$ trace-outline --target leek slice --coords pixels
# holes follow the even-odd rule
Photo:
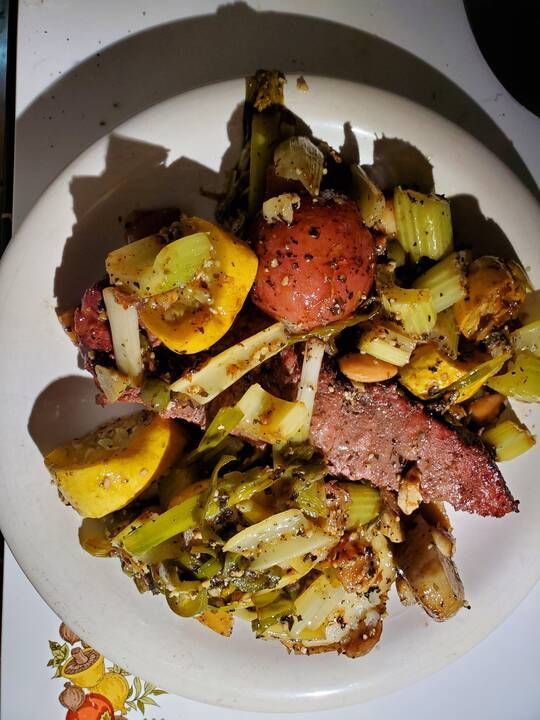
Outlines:
[[[493,378],[488,382],[488,386],[498,392],[508,397],[512,397],[523,402],[540,402],[540,358],[527,351],[519,351],[510,364],[507,373]]]
[[[160,235],[152,235],[123,246],[109,253],[105,263],[111,284],[119,287],[129,293],[140,295],[147,291],[151,283],[152,269],[155,258],[165,245],[165,239]]]
[[[460,334],[452,307],[446,310],[437,314],[437,321],[431,333],[430,339],[434,341],[451,359],[456,359],[458,353],[459,337]]]
[[[394,210],[396,221],[398,239],[405,251],[409,253],[414,262],[418,262],[421,257],[428,257],[434,260],[440,259],[453,249],[453,239],[450,206],[447,200],[435,195],[428,195],[410,190],[404,190],[399,187],[394,190]]]
[[[395,286],[384,288],[381,292],[381,298],[383,307],[386,312],[400,322],[407,334],[417,337],[423,337],[429,335],[436,322],[436,312],[433,302],[431,291],[422,289],[408,289]]]
[[[306,442],[309,437],[310,428],[319,376],[325,351],[325,343],[317,338],[311,338],[305,343],[304,357],[300,381],[297,394],[297,401],[303,404],[306,409],[305,419],[303,424],[298,431],[295,440],[298,442]]]
[[[271,516],[261,522],[242,530],[227,541],[223,548],[224,552],[232,552],[253,557],[262,553],[267,545],[281,541],[285,538],[303,533],[310,529],[311,524],[299,510],[291,509]]]
[[[248,213],[251,218],[259,211],[263,200],[266,188],[266,175],[268,167],[272,160],[273,147],[279,138],[279,127],[281,114],[279,110],[271,110],[266,112],[253,114],[251,128],[250,153],[249,187],[248,194]]]
[[[306,137],[292,136],[279,144],[274,151],[274,171],[277,176],[288,180],[299,181],[312,196],[318,196],[324,168],[324,156],[320,149]]]
[[[183,394],[200,404],[205,404],[209,402],[252,369],[278,353],[288,345],[289,339],[284,324],[278,322],[213,357],[197,371],[188,373],[181,377],[170,386],[171,391]]]
[[[511,356],[510,352],[501,354],[501,355],[491,359],[479,365],[447,388],[444,393],[448,393],[454,403],[460,403],[472,397],[486,382],[490,388],[492,383],[487,381],[494,375],[498,373]]]
[[[470,253],[464,251],[451,254],[419,277],[414,283],[415,288],[431,290],[433,304],[437,313],[444,311],[466,296],[466,275],[465,270],[470,260]]]
[[[322,558],[322,550],[327,550],[331,547],[336,544],[336,538],[316,528],[314,528],[305,535],[298,535],[287,538],[281,541],[276,541],[267,549],[262,551],[250,564],[250,568],[256,571],[263,571],[275,565],[286,567],[290,567],[290,563],[299,557],[303,557],[309,554],[316,555],[320,561]]]
[[[360,351],[369,354],[378,359],[392,364],[401,367],[407,364],[416,345],[416,341],[403,333],[397,328],[388,323],[378,323],[362,335],[358,345]]]
[[[301,428],[305,427],[307,422],[308,410],[302,402],[290,402],[276,397],[266,391],[258,384],[253,384],[238,401],[237,406],[243,413],[243,417],[237,426],[243,435],[252,439],[275,444],[286,442],[296,436]]]
[[[510,338],[512,344],[516,351],[528,351],[533,354],[540,357],[540,320],[537,320],[521,327],[511,333]]]
[[[237,406],[234,407],[226,406],[219,409],[203,436],[196,449],[189,454],[188,459],[190,461],[205,452],[218,446],[237,426],[243,417],[243,411]]]
[[[142,363],[138,316],[136,308],[133,304],[126,307],[117,301],[114,289],[110,287],[103,290],[103,298],[110,325],[116,364],[119,370],[130,378],[134,383],[138,384],[142,376],[143,368]]]
[[[359,166],[351,166],[351,197],[357,202],[363,222],[367,227],[373,227],[381,222],[385,206],[385,201],[384,194],[368,176],[364,169]]]
[[[187,285],[211,258],[213,247],[208,234],[204,232],[200,232],[180,238],[166,245],[160,251],[154,261],[151,275],[147,287],[141,287],[141,291],[147,295],[157,295]]]
[[[526,427],[521,427],[511,420],[506,420],[485,431],[482,436],[483,440],[495,448],[496,456],[496,460],[501,461],[510,460],[522,454],[535,445],[535,439]]]

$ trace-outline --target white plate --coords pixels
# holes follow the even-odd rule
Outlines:
[[[105,249],[122,243],[121,218],[134,208],[180,204],[185,211],[211,214],[211,204],[197,196],[200,185],[216,185],[213,176],[228,145],[227,122],[243,95],[243,81],[234,81],[208,87],[171,99],[135,117],[75,160],[57,179],[39,201],[6,252],[0,270],[1,483],[0,521],[3,533],[22,568],[48,604],[84,638],[117,663],[178,695],[214,704],[260,711],[303,711],[335,707],[364,701],[418,680],[466,652],[496,627],[536,583],[540,568],[540,494],[537,487],[537,449],[503,467],[509,485],[521,502],[521,512],[498,521],[461,514],[454,519],[458,544],[457,560],[472,608],[445,624],[432,623],[418,608],[404,609],[393,601],[380,644],[370,655],[355,661],[329,654],[307,658],[287,655],[282,646],[255,640],[246,626],[239,627],[230,641],[215,635],[197,623],[173,616],[162,599],[140,594],[122,573],[116,560],[97,560],[82,552],[77,541],[78,517],[61,504],[47,477],[40,451],[87,430],[113,413],[94,406],[94,385],[77,367],[76,352],[55,319],[55,269],[64,299],[75,300],[80,289],[102,275]],[[371,88],[333,80],[309,78],[310,92],[300,93],[289,79],[287,104],[310,124],[315,134],[338,146],[343,142],[343,122],[350,121],[359,141],[362,162],[370,162],[374,135],[403,138],[420,148],[432,161],[437,190],[448,195],[465,194],[476,197],[483,215],[494,219],[510,239],[538,285],[540,265],[536,246],[540,215],[535,202],[513,175],[489,152],[457,127],[405,100]],[[528,424],[539,418],[538,409],[529,409]],[[238,135],[238,111],[229,132]]]

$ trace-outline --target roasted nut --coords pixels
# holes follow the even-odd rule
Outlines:
[[[483,396],[473,401],[469,407],[469,414],[474,421],[482,425],[494,421],[502,410],[505,400],[504,396],[498,393],[491,393]]]
[[[376,358],[370,355],[361,353],[352,353],[346,355],[339,359],[339,365],[341,370],[351,381],[367,383],[384,381],[393,377],[397,374],[398,370],[396,366]]]

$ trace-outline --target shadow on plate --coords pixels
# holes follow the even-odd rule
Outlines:
[[[109,419],[134,412],[134,405],[116,405],[104,408],[95,404],[95,398],[97,390],[92,379],[78,376],[67,376],[54,381],[43,390],[35,401],[28,422],[28,432],[43,456],[56,447],[74,438],[79,437],[92,430]]]
[[[41,194],[63,167],[93,142],[132,116],[165,99],[204,85],[250,74],[258,67],[277,67],[287,72],[315,74],[363,83],[403,96],[437,112],[462,127],[486,146],[513,170],[530,190],[538,196],[538,188],[512,143],[485,112],[461,89],[436,69],[410,53],[372,34],[331,21],[288,13],[257,11],[241,2],[219,7],[216,13],[193,17],[154,27],[127,37],[87,59],[57,80],[23,112],[17,123],[19,137],[25,140],[18,148],[17,208],[15,222],[17,227]]]

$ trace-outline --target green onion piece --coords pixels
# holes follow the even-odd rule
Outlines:
[[[154,260],[165,244],[165,239],[160,235],[152,235],[123,246],[109,253],[105,263],[111,284],[119,287],[129,293],[139,296],[143,296],[150,285]]]
[[[292,136],[281,142],[274,151],[274,171],[277,176],[286,180],[299,181],[312,196],[318,196],[324,168],[324,156],[320,149],[307,137]]]
[[[266,176],[268,167],[272,161],[274,145],[279,140],[279,127],[281,114],[279,110],[271,110],[261,113],[254,113],[252,119],[250,147],[250,166],[248,200],[248,213],[251,218],[260,210],[266,189]]]
[[[357,528],[370,522],[377,518],[381,511],[381,505],[380,494],[378,490],[370,486],[354,482],[344,482],[339,485],[345,489],[350,497],[350,502],[347,509],[348,510],[347,529]]]
[[[234,475],[239,478],[245,478],[230,494],[227,503],[229,507],[243,503],[251,499],[254,495],[267,489],[274,483],[278,476],[272,468],[261,468],[257,467],[245,473],[230,473],[227,478]]]
[[[378,323],[361,335],[358,345],[360,351],[371,355],[383,361],[388,362],[399,367],[402,367],[407,364],[416,345],[416,341],[403,333],[400,329],[388,323]]]
[[[351,197],[357,202],[363,222],[367,227],[373,227],[381,222],[385,206],[385,201],[384,194],[368,176],[361,166],[351,166]]]
[[[196,449],[188,456],[189,461],[193,459],[197,456],[217,446],[234,430],[243,417],[242,411],[237,407],[231,407],[227,406],[219,409],[216,415],[208,427],[204,435]]]
[[[430,334],[436,322],[437,314],[433,302],[431,291],[420,289],[410,289],[394,286],[384,288],[381,292],[381,300],[385,312],[400,322],[406,334],[416,337],[424,337]]]
[[[183,287],[193,280],[203,267],[212,257],[213,246],[207,233],[199,232],[178,239],[166,245],[160,251],[153,262],[152,273],[148,286],[140,289],[147,295],[155,295],[167,292],[176,288]]]
[[[146,522],[125,536],[122,543],[125,550],[129,555],[139,556],[172,537],[196,526],[198,522],[198,512],[201,496],[195,495],[158,516]]]
[[[466,296],[466,268],[470,260],[470,253],[466,251],[452,253],[423,274],[414,282],[413,287],[420,289],[426,289],[431,291],[433,304],[437,313],[444,311]]]
[[[165,411],[170,401],[170,393],[168,385],[163,381],[156,378],[152,378],[145,381],[141,389],[141,398],[145,407],[157,413]]]
[[[428,257],[434,260],[438,260],[452,250],[453,242],[452,225],[449,201],[435,195],[428,195],[410,190],[404,190],[399,187],[394,190],[394,208],[398,239],[405,251],[409,253],[414,262],[418,262],[421,257]]]
[[[528,351],[521,351],[516,354],[514,359],[510,364],[507,373],[493,378],[487,383],[489,387],[508,397],[512,397],[523,402],[540,402],[540,357],[534,355]]]
[[[540,320],[537,320],[521,327],[511,333],[510,338],[513,346],[516,351],[521,351],[525,350],[537,356],[540,356]]]
[[[486,383],[495,389],[489,380],[494,375],[501,370],[504,365],[511,357],[511,353],[504,353],[481,364],[469,372],[461,378],[443,390],[445,395],[449,395],[454,403],[460,403],[470,398]]]
[[[443,351],[452,359],[456,359],[458,352],[459,336],[460,334],[452,307],[446,310],[437,314],[437,320],[430,337],[438,346]]]
[[[497,461],[503,461],[512,459],[522,454],[535,445],[535,439],[526,427],[521,427],[511,420],[506,420],[485,431],[482,436],[483,440],[495,448]]]

